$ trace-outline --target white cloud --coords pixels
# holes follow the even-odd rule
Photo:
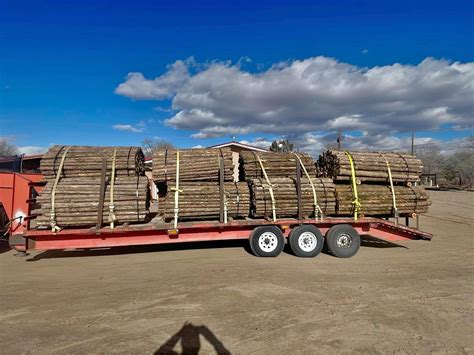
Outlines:
[[[191,64],[179,60],[170,66],[166,73],[152,80],[146,80],[141,73],[133,73],[115,91],[131,98],[163,100],[171,98],[174,115],[165,121],[166,125],[179,129],[195,131],[193,138],[203,138],[252,133],[256,132],[280,135],[292,134],[301,136],[317,131],[329,131],[339,128],[371,132],[362,139],[368,139],[378,132],[388,132],[437,128],[445,124],[460,126],[472,125],[474,88],[474,62],[463,63],[427,58],[417,65],[397,64],[363,68],[321,56],[276,64],[266,71],[256,73],[243,70],[239,64],[233,65],[227,62],[213,62],[205,66],[194,66],[199,69],[192,76],[188,69]]]
[[[129,73],[125,82],[120,84],[115,90],[115,93],[135,99],[164,99],[171,98],[177,90],[185,84],[189,79],[188,66],[193,63],[193,59],[191,58],[185,61],[178,60],[174,63],[169,65],[166,72],[152,80],[145,79],[142,73],[133,72]]]
[[[362,134],[357,136],[346,134],[342,136],[342,148],[352,151],[391,151],[410,152],[411,146],[411,136],[404,137],[382,134],[369,134],[367,131]],[[326,149],[335,149],[337,146],[337,133],[307,133],[300,135],[291,135],[285,137],[300,151],[308,153],[312,155],[316,158]],[[417,138],[415,142],[417,146],[432,143],[437,143],[435,139],[423,137],[424,138]]]
[[[46,152],[49,148],[50,147],[32,146],[19,146],[18,149],[19,154],[32,155],[38,154],[42,154]]]
[[[130,132],[135,133],[139,133],[144,131],[144,125],[139,123],[135,126],[128,124],[116,124],[111,127],[116,130]]]
[[[240,140],[239,143],[245,144],[257,147],[264,149],[269,149],[273,141],[269,139],[261,137],[259,137],[252,140]]]
[[[342,148],[351,151],[378,151],[383,152],[392,151],[409,153],[411,150],[411,135],[401,136],[397,136],[382,134],[371,134],[364,132],[360,135],[356,136],[343,133]],[[308,133],[300,135],[284,135],[275,138],[276,140],[283,139],[288,139],[294,146],[297,151],[308,153],[317,158],[321,153],[327,149],[335,149],[337,146],[337,133],[321,132],[323,133]],[[434,139],[429,137],[415,137],[415,153],[426,148],[429,149],[435,147],[439,149],[441,153],[451,153],[455,149],[473,149],[473,137],[468,137],[445,140]],[[240,143],[248,144],[266,149],[268,149],[273,141],[273,139],[261,138],[257,138],[253,140],[241,140]]]
[[[171,112],[173,111],[169,108],[165,108],[160,106],[157,106],[152,109],[158,112]]]

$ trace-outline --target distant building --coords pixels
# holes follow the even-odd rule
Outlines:
[[[237,181],[239,180],[239,153],[242,151],[268,152],[268,149],[264,149],[246,144],[241,143],[233,141],[228,142],[208,147],[214,149],[226,148],[230,148],[233,154],[234,172],[234,180]]]
[[[210,146],[207,148],[214,148],[218,149],[220,148],[229,147],[233,152],[237,152],[238,153],[243,150],[247,150],[261,152],[266,152],[269,150],[258,147],[246,144],[233,141],[230,142],[228,142],[216,145]]]
[[[30,173],[40,173],[40,164],[42,157],[41,153],[38,155],[28,155],[30,156],[22,155],[18,155],[7,157],[0,158],[0,171],[5,172]]]

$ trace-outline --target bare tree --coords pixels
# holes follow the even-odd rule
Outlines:
[[[445,158],[442,154],[440,149],[436,146],[429,146],[421,148],[416,150],[416,156],[423,161],[423,174],[431,174],[440,173],[444,169],[446,162]]]
[[[325,148],[326,150],[330,150],[334,151],[338,150],[338,144],[333,142],[327,142],[329,143],[325,144]]]
[[[443,146],[441,144],[438,146],[428,146],[417,150],[415,155],[423,161],[423,173],[428,174],[438,174],[438,176],[444,179],[448,186],[452,186],[456,185],[463,188],[472,188],[474,181],[474,138],[468,136],[467,143],[460,146],[452,153],[442,150]]]
[[[455,173],[458,185],[461,187],[465,187],[472,188],[474,180],[474,155],[472,149],[466,148],[457,151],[450,157],[450,161],[452,161],[453,169]]]
[[[11,156],[18,154],[18,150],[17,147],[10,143],[4,138],[0,137],[0,157],[4,157]]]
[[[142,145],[145,155],[150,155],[154,149],[169,149],[174,148],[173,144],[167,141],[159,139],[145,139],[142,143]]]
[[[294,146],[286,139],[284,140],[273,141],[269,149],[274,152],[292,152]]]

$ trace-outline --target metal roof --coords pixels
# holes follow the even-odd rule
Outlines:
[[[232,146],[240,147],[241,148],[256,151],[262,152],[266,152],[269,150],[258,147],[242,143],[233,141],[230,142],[228,142],[216,145],[210,146],[207,148],[222,148]]]

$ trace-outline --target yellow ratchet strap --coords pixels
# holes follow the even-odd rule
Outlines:
[[[116,154],[117,148],[115,148],[113,152],[112,163],[111,177],[110,184],[110,194],[109,213],[109,217],[108,219],[110,224],[110,228],[114,230],[114,224],[116,220],[116,217],[114,211],[115,206],[114,205],[114,186],[116,170]]]
[[[62,156],[58,170],[56,175],[54,184],[52,189],[51,198],[50,226],[51,226],[53,232],[58,232],[62,229],[57,225],[56,221],[55,204],[55,197],[56,189],[60,179],[64,164],[66,156],[71,146],[68,146],[64,152]]]
[[[269,187],[269,190],[272,203],[272,213],[273,221],[276,221],[276,212],[275,207],[276,207],[273,190],[273,187],[267,175],[266,171],[262,162],[258,154],[256,152],[255,154],[258,160],[264,176]]]
[[[392,177],[391,168],[389,163],[386,157],[381,152],[381,155],[384,159],[386,163],[387,167],[387,170],[390,184],[392,196],[392,201],[394,214],[397,219],[398,217],[398,211],[394,186]]]
[[[313,205],[315,217],[317,220],[319,214],[320,217],[323,218],[323,213],[318,203],[316,189],[312,180],[306,168],[301,159],[297,153],[293,153],[297,158],[303,171],[308,179],[312,189],[314,202],[313,201]]]
[[[353,199],[352,203],[354,207],[354,220],[357,221],[358,217],[358,213],[360,210],[361,204],[358,197],[357,184],[357,180],[356,175],[353,158],[352,158],[351,154],[347,151],[345,151],[350,163],[351,169],[352,191],[353,189]]]

